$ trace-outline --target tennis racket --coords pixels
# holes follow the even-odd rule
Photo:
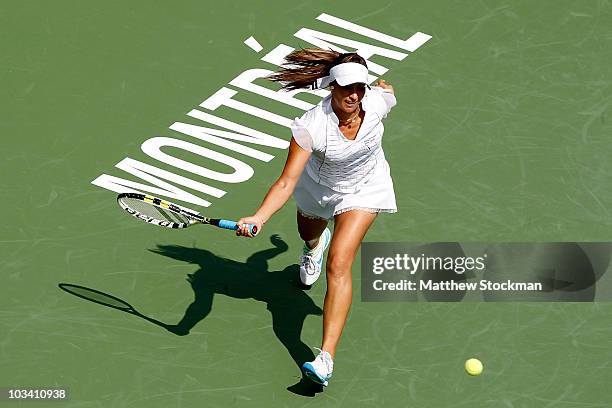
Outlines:
[[[204,217],[194,212],[183,209],[177,205],[153,196],[136,193],[121,193],[117,198],[118,204],[127,212],[133,216],[145,222],[163,227],[177,229],[186,228],[195,224],[204,224],[213,225],[223,229],[238,230],[238,224],[234,221]],[[249,224],[249,231],[254,237],[258,232],[257,225]]]

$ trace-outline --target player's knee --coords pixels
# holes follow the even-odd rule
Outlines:
[[[341,254],[329,254],[327,260],[326,267],[326,271],[328,278],[335,279],[345,278],[351,274],[352,261],[353,261],[351,257]]]

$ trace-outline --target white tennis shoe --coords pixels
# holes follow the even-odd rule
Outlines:
[[[303,253],[300,258],[300,279],[302,283],[307,286],[314,284],[319,277],[321,273],[323,261],[324,253],[330,242],[331,238],[331,232],[327,227],[322,234],[316,247],[311,249],[304,245]]]
[[[317,356],[314,361],[303,363],[302,369],[305,376],[314,382],[321,385],[326,386],[328,385],[328,380],[332,377],[333,367],[333,361],[329,352],[316,348],[320,352]]]

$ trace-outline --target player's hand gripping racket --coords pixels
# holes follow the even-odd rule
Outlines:
[[[145,222],[163,227],[178,229],[179,228],[186,228],[195,224],[207,224],[216,226],[223,229],[238,230],[238,224],[234,221],[204,217],[196,213],[181,208],[177,205],[155,197],[147,195],[135,193],[122,193],[117,198],[118,204],[126,211],[133,216]],[[258,229],[256,225],[250,224],[249,231],[253,236],[257,235]]]

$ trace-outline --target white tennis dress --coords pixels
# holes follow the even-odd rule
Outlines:
[[[394,94],[379,87],[368,88],[360,104],[366,115],[354,140],[347,139],[338,128],[338,119],[331,106],[331,94],[299,118],[295,119],[291,127],[294,139],[300,146],[312,154],[295,188],[294,195],[298,209],[304,216],[328,220],[340,213],[355,209],[373,212],[397,212],[392,178],[381,144],[384,128],[382,120],[397,103]]]

